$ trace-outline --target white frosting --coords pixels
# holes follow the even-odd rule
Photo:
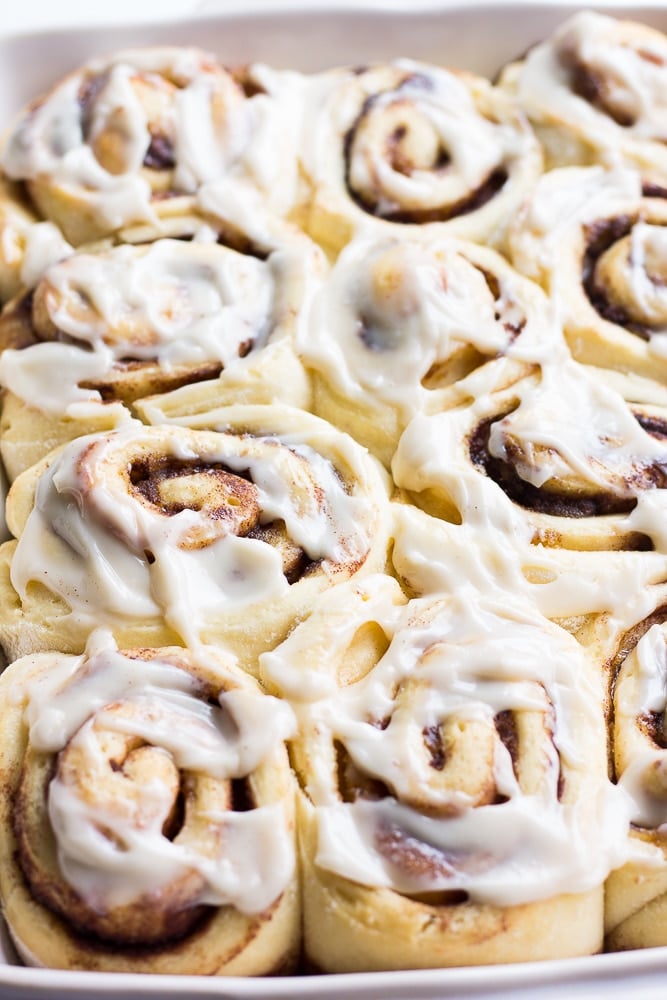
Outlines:
[[[206,511],[187,508],[168,516],[130,492],[124,474],[127,464],[156,450],[169,458],[221,464],[229,470],[242,472],[252,480],[262,523],[283,520],[288,535],[313,560],[323,560],[323,572],[333,572],[339,562],[363,560],[371,545],[366,500],[348,494],[332,463],[306,443],[240,434],[195,432],[182,428],[145,428],[133,422],[112,433],[87,436],[67,445],[39,479],[33,508],[19,540],[11,571],[13,586],[23,598],[31,581],[38,580],[64,599],[82,623],[112,623],[161,616],[190,644],[197,644],[200,630],[219,613],[278,598],[289,590],[278,551],[260,539],[236,536],[223,520],[210,519]],[[190,540],[202,538],[202,545],[193,547]]]
[[[667,292],[661,272],[664,268],[664,261],[667,257],[667,229],[660,226],[652,225],[639,220],[633,227],[630,236],[627,259],[623,262],[626,266],[620,280],[626,281],[631,297],[631,307],[649,327],[651,341],[657,335],[667,333]],[[667,350],[667,338],[663,338],[663,343],[659,346],[663,356]],[[657,275],[653,267],[657,264],[659,269]]]
[[[218,708],[201,699],[197,678],[160,657],[149,660],[131,659],[118,651],[108,635],[98,633],[91,638],[86,656],[57,657],[49,671],[16,685],[27,687],[26,715],[32,747],[43,752],[83,754],[95,772],[102,747],[99,741],[105,731],[142,739],[142,745],[166,754],[174,769],[221,782],[250,775],[294,731],[294,718],[288,705],[251,688],[223,687]],[[59,774],[49,783],[48,813],[56,840],[60,868],[69,884],[93,905],[122,906],[146,893],[162,891],[172,881],[196,871],[202,883],[195,902],[234,906],[246,914],[260,911],[271,904],[287,885],[294,867],[293,848],[282,805],[264,805],[239,814],[208,809],[209,829],[218,829],[218,853],[203,852],[191,838],[184,842],[163,836],[162,828],[173,805],[173,789],[157,776],[142,787],[139,800],[115,801],[111,809],[103,808],[84,783]],[[206,654],[222,680],[228,668],[219,653]]]
[[[642,429],[622,397],[561,352],[556,352],[549,363],[543,363],[541,377],[524,378],[504,394],[508,405],[517,407],[492,426],[488,450],[497,458],[506,459],[511,446],[511,461],[518,477],[538,488],[551,479],[568,489],[593,492],[598,489],[621,498],[639,498],[637,506],[621,523],[627,530],[643,530],[661,551],[666,551],[663,524],[667,490],[651,489],[633,481],[632,474],[666,462],[665,444]],[[391,469],[398,486],[417,492],[435,487],[454,504],[464,522],[479,527],[486,524],[520,541],[530,536],[529,519],[521,508],[510,501],[498,484],[474,467],[467,450],[467,436],[484,418],[498,414],[494,391],[497,372],[487,375],[478,376],[470,405],[431,416],[416,415],[402,435]]]
[[[34,287],[47,269],[53,264],[70,256],[73,252],[73,248],[65,241],[60,232],[54,224],[49,222],[41,222],[27,226],[24,235],[25,241],[20,272],[21,286],[29,288]]]
[[[631,141],[663,142],[667,137],[665,85],[667,56],[667,43],[659,32],[640,26],[634,26],[591,11],[576,13],[560,27],[551,38],[529,52],[519,76],[518,97],[530,115],[538,120],[553,119],[579,128],[589,141],[604,147],[610,159],[614,158],[614,147],[622,149]],[[628,123],[621,126],[605,108],[598,108],[576,93],[572,87],[570,68],[574,60],[585,67],[602,83],[604,104]]]
[[[323,288],[316,294],[310,320],[297,345],[306,364],[320,373],[349,399],[372,398],[397,407],[404,422],[425,406],[432,393],[422,382],[434,366],[445,363],[463,348],[470,346],[488,359],[503,353],[528,357],[531,352],[513,343],[528,324],[527,338],[538,356],[546,333],[537,308],[548,310],[538,291],[499,263],[494,274],[500,285],[497,298],[486,281],[484,267],[492,268],[496,260],[492,254],[479,260],[474,246],[453,240],[414,241],[386,238],[355,238],[344,248]]]
[[[345,69],[314,76],[306,94],[302,147],[305,172],[315,191],[315,217],[322,210],[325,220],[332,216],[334,232],[322,226],[322,238],[336,243],[340,218],[360,233],[386,230],[395,213],[408,213],[397,225],[404,231],[411,212],[435,214],[427,221],[482,238],[504,221],[499,203],[506,208],[523,180],[538,174],[541,162],[541,149],[517,106],[486,81],[406,58],[356,72]],[[486,203],[471,207],[470,200],[485,189],[486,181],[498,186]],[[433,227],[422,225],[417,214],[412,233]]]
[[[621,670],[616,685],[614,706],[615,710],[615,740],[621,742],[625,759],[618,778],[619,784],[633,800],[632,821],[640,826],[656,829],[667,827],[667,751],[651,740],[648,736],[632,740],[630,735],[634,732],[641,717],[653,713],[663,715],[667,706],[667,626],[655,624],[642,637]],[[649,783],[655,788],[663,788],[662,796],[652,793]]]
[[[349,183],[354,192],[377,191],[381,194],[377,210],[378,215],[386,215],[397,209],[427,209],[455,203],[480,187],[495,169],[513,157],[518,144],[516,129],[490,121],[480,113],[470,89],[454,74],[404,60],[394,64],[401,75],[397,86],[378,93],[355,131],[350,150]],[[399,121],[414,136],[417,153],[417,166],[408,172],[399,171],[387,160],[384,140]],[[446,170],[430,169],[442,151],[451,159]],[[427,162],[419,168],[422,153]]]
[[[565,289],[559,284],[563,279],[558,277],[567,258],[562,249],[571,245],[578,246],[577,235],[580,229],[588,223],[623,215],[635,209],[642,195],[641,177],[634,169],[619,167],[608,170],[601,166],[585,167],[565,167],[548,171],[541,176],[522,205],[510,231],[510,247],[523,272],[533,279],[544,276],[552,293],[564,293]]]
[[[601,693],[593,682],[580,647],[572,637],[503,593],[495,598],[463,592],[412,599],[404,608],[396,607],[391,581],[374,577],[332,600],[331,626],[323,615],[309,656],[307,638],[292,634],[283,646],[262,658],[263,674],[294,697],[307,747],[307,790],[318,815],[317,865],[367,885],[386,886],[406,893],[463,888],[474,901],[511,905],[597,886],[624,856],[628,823],[627,800],[606,778]],[[475,725],[475,756],[484,756],[482,746],[490,741],[493,750],[480,785],[493,787],[507,801],[476,803],[465,790],[447,785],[448,758],[440,770],[432,765],[423,735],[449,723],[462,732]],[[540,718],[543,735],[531,753],[540,776],[532,790],[523,789],[508,750],[495,731],[494,717],[505,710]],[[346,646],[366,621],[378,624],[390,642],[386,653],[362,679],[337,688],[335,664],[344,662]],[[376,801],[360,798],[350,804],[339,800],[331,754],[334,741],[341,743],[358,769],[388,786],[389,796]],[[402,867],[382,847],[383,836],[408,840],[408,847],[435,863]],[[304,656],[318,669],[318,684],[303,682]],[[591,827],[606,829],[603,844],[590,839]],[[558,791],[561,772],[566,784],[562,801]],[[568,796],[569,781],[577,782],[578,793]],[[530,753],[519,738],[519,754]]]
[[[52,325],[72,340],[41,342],[20,350],[6,350],[0,359],[0,383],[22,399],[47,413],[66,414],[73,404],[100,399],[98,390],[80,387],[81,382],[98,380],[126,359],[157,363],[165,373],[175,366],[220,362],[224,368],[237,364],[245,350],[261,350],[269,341],[278,339],[289,308],[298,309],[306,297],[313,274],[308,268],[306,250],[275,251],[265,262],[216,244],[204,246],[166,239],[142,248],[122,245],[104,253],[76,255],[50,267],[42,277],[40,289]],[[297,274],[305,288],[295,285]],[[54,380],[54,369],[62,375]]]
[[[667,353],[667,298],[664,269],[667,218],[662,200],[642,197],[641,174],[629,168],[606,169],[601,166],[556,168],[543,175],[525,202],[513,225],[509,242],[515,264],[525,274],[545,284],[561,315],[562,322],[574,337],[579,329],[585,335],[591,325],[616,338],[619,333],[632,341],[633,354],[644,351],[663,360]],[[592,281],[599,292],[626,314],[629,322],[642,327],[647,343],[617,323],[610,334],[605,329],[610,322],[597,312],[581,284],[584,277],[587,226],[627,219],[628,235],[618,237],[596,260]]]
[[[136,78],[153,88],[160,122],[174,149],[173,190],[193,195],[201,185],[225,176],[229,182],[257,187],[283,212],[289,208],[295,195],[296,175],[294,139],[298,129],[299,77],[256,67],[255,80],[268,91],[247,99],[229,74],[209,57],[195,49],[156,48],[121,52],[109,58],[89,63],[82,71],[65,79],[35,109],[24,112],[8,137],[0,162],[8,177],[21,180],[48,179],[48,185],[73,197],[92,216],[100,230],[112,231],[133,222],[158,223],[149,180],[141,171],[151,140],[148,116]],[[85,134],[79,91],[85,81],[98,79],[102,82],[87,113],[90,119]],[[96,141],[112,135],[117,161],[106,167],[96,154]]]
[[[395,541],[392,558],[397,572],[412,591],[421,594],[471,591],[471,601],[478,592],[496,595],[511,594],[549,619],[566,619],[603,613],[608,620],[609,628],[621,632],[650,613],[654,606],[653,585],[662,581],[667,573],[667,558],[659,552],[613,552],[600,559],[599,553],[562,550],[535,544],[518,533],[495,529],[493,523],[480,525],[469,521],[460,525],[439,521],[410,506],[394,505]]]
[[[524,395],[519,388],[520,404],[513,412],[494,424],[490,434],[489,451],[496,457],[507,460],[507,438],[520,443],[525,460],[515,468],[519,476],[539,488],[550,479],[575,477],[578,481],[600,486],[622,495],[629,491],[623,476],[633,465],[638,467],[664,461],[667,456],[664,444],[644,431],[622,398],[596,380],[591,380],[583,367],[573,363],[543,366],[540,385],[532,385]],[[537,453],[538,459],[535,465],[531,460]]]

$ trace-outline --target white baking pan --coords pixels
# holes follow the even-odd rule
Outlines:
[[[359,64],[401,56],[469,69],[492,77],[502,65],[545,36],[581,4],[442,2],[381,2],[358,8],[343,0],[325,8],[302,0],[279,7],[283,0],[248,0],[244,3],[219,1],[220,11],[212,14],[210,1],[190,18],[163,23],[99,26],[99,9],[95,26],[18,34],[0,39],[0,132],[20,107],[88,58],[124,46],[171,43],[197,45],[214,52],[229,66],[260,60],[276,67],[312,71],[336,65]],[[147,976],[54,971],[21,967],[5,932],[0,935],[0,999],[62,1000],[122,997],[126,999],[207,997],[282,1000],[431,1000],[485,997],[540,1000],[620,997],[636,1000],[663,1000],[667,978],[667,948],[586,958],[495,967],[246,980],[223,978]],[[618,16],[629,16],[667,30],[667,6],[587,5]],[[44,8],[46,23],[54,23],[54,11]]]

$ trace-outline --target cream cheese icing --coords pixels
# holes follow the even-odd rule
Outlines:
[[[86,654],[78,658],[46,653],[54,662],[49,671],[27,681],[17,680],[11,697],[27,696],[25,716],[34,750],[57,754],[65,748],[89,761],[93,774],[103,749],[102,741],[106,730],[127,738],[138,737],[143,746],[156,748],[168,759],[167,772],[180,770],[220,781],[247,776],[293,732],[294,720],[288,705],[246,685],[225,690],[224,681],[229,672],[229,660],[216,651],[204,652],[202,661],[221,677],[222,690],[216,706],[202,699],[198,678],[159,656],[150,660],[131,658],[119,651],[108,633],[102,630],[92,635]],[[208,810],[209,827],[218,829],[218,852],[200,851],[196,842],[165,838],[162,827],[172,806],[173,789],[160,772],[143,788],[138,802],[115,800],[106,808],[85,793],[85,775],[73,776],[62,769],[49,784],[48,812],[57,846],[59,865],[69,884],[94,905],[109,907],[124,905],[146,893],[158,892],[171,881],[194,871],[201,881],[197,903],[234,906],[246,913],[257,913],[271,904],[286,887],[294,869],[294,848],[281,805],[265,805],[240,813]]]
[[[444,491],[464,521],[476,524],[486,523],[521,539],[529,529],[525,513],[507,497],[500,486],[474,466],[466,443],[469,435],[482,420],[495,417],[489,437],[489,453],[497,458],[510,460],[518,478],[538,488],[551,481],[580,494],[600,489],[618,497],[637,498],[637,507],[621,522],[627,529],[636,528],[638,521],[657,547],[662,548],[663,534],[660,511],[664,510],[665,490],[660,484],[666,455],[663,442],[643,429],[620,394],[604,384],[561,350],[541,366],[541,374],[515,382],[504,395],[506,415],[499,414],[494,392],[495,370],[490,377],[477,375],[469,405],[433,415],[417,414],[404,431],[391,467],[397,484],[416,493],[435,487]]]
[[[294,700],[308,759],[306,790],[316,810],[318,823],[317,865],[367,885],[383,886],[407,893],[463,888],[474,901],[508,905],[597,886],[625,856],[629,802],[606,776],[600,694],[580,646],[571,636],[503,593],[496,598],[480,594],[435,594],[397,605],[393,581],[376,577],[358,586],[343,585],[330,599],[315,645],[308,655],[307,630],[294,632],[281,647],[262,657],[263,675]],[[502,799],[492,804],[477,803],[466,791],[441,785],[424,749],[424,734],[448,723],[462,730],[476,723],[489,732],[493,747],[490,777]],[[518,765],[495,732],[493,719],[503,710],[539,716],[544,741],[537,752],[539,779],[531,789],[522,786],[520,756]],[[335,667],[355,630],[374,622],[387,634],[388,650],[362,678],[338,688]],[[344,802],[337,797],[330,746],[340,742],[356,766],[389,789],[385,797]],[[430,859],[431,864],[403,866],[382,849],[382,838],[393,833]],[[316,665],[317,681],[301,686],[303,655]],[[581,783],[572,798],[559,796],[559,777]],[[604,843],[592,843],[590,827],[605,829]]]
[[[615,753],[619,785],[626,791],[633,801],[632,822],[642,827],[660,830],[667,826],[667,754],[659,734],[655,740],[646,735],[631,737],[644,727],[644,731],[648,730],[647,719],[653,715],[663,720],[667,702],[667,662],[666,625],[655,624],[646,632],[621,668],[615,691]]]
[[[661,143],[666,138],[664,85],[667,44],[660,33],[639,25],[632,25],[592,11],[583,11],[576,14],[559,27],[550,39],[529,51],[518,77],[518,98],[530,116],[540,122],[547,116],[569,125],[576,125],[590,142],[598,145],[610,163],[633,142]],[[573,73],[579,67],[598,80],[597,99],[592,103],[573,86]]]
[[[425,384],[431,370],[445,364],[464,348],[471,347],[488,359],[504,353],[525,358],[531,352],[514,347],[515,338],[526,335],[538,352],[543,325],[539,311],[548,307],[535,288],[526,284],[489,253],[488,261],[475,246],[451,239],[424,241],[358,237],[345,247],[320,291],[315,296],[310,322],[296,345],[303,359],[350,399],[374,398],[397,407],[404,421],[426,405],[435,392]],[[490,287],[485,268],[498,264],[497,272],[490,271],[499,285],[497,292]]]
[[[26,402],[47,413],[63,414],[79,403],[101,400],[100,391],[81,384],[93,383],[127,360],[157,364],[165,374],[180,364],[194,366],[218,361],[224,369],[239,363],[245,356],[287,336],[287,325],[309,301],[310,286],[318,281],[307,243],[274,250],[265,262],[222,246],[163,239],[142,248],[124,245],[96,254],[79,253],[46,269],[37,288],[43,325],[47,339],[18,350],[6,349],[0,359],[0,383]],[[63,378],[53,379],[54,368],[63,373]]]
[[[7,140],[0,161],[7,176],[17,180],[39,181],[73,199],[93,218],[99,235],[139,221],[159,225],[159,213],[152,199],[151,183],[143,168],[153,138],[147,107],[157,114],[159,126],[173,147],[172,193],[195,195],[199,187],[224,175],[229,182],[254,187],[270,200],[273,194],[277,211],[288,211],[296,190],[296,160],[289,137],[298,131],[298,74],[284,74],[259,66],[255,69],[257,93],[248,99],[233,78],[209,56],[193,48],[157,48],[121,51],[107,59],[94,60],[62,82],[42,102],[19,118]],[[82,87],[94,90],[90,109],[82,109]],[[153,102],[144,103],[142,85],[152,91]]]
[[[362,562],[370,547],[370,522],[364,498],[348,494],[332,463],[303,441],[173,428],[146,428],[133,421],[112,433],[86,436],[66,446],[40,477],[33,509],[21,535],[12,564],[12,583],[22,596],[32,580],[38,580],[62,597],[81,621],[116,623],[121,620],[163,616],[189,643],[198,645],[200,630],[217,609],[241,608],[280,596],[289,589],[279,552],[259,539],[232,534],[225,521],[209,518],[205,507],[183,508],[170,516],[133,494],[125,477],[126,465],[145,456],[145,449],[157,448],[169,460],[219,465],[248,477],[258,506],[260,523],[282,520],[288,535],[313,560],[321,560],[324,571],[334,573],[338,561]]]

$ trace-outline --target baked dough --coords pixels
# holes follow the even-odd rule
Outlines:
[[[197,428],[175,425],[146,426],[134,422],[116,431],[76,439],[16,479],[7,502],[8,524],[16,539],[1,547],[3,563],[0,640],[9,660],[31,651],[53,649],[80,653],[90,632],[99,624],[108,624],[121,645],[216,644],[237,654],[243,667],[255,673],[257,653],[278,643],[307,612],[320,591],[356,575],[385,568],[390,533],[386,476],[377,463],[349,438],[317,418],[288,407],[237,406],[200,418]]]
[[[214,242],[191,242],[163,239],[140,246],[122,245],[92,253],[78,253],[48,268],[34,287],[7,304],[0,319],[0,380],[5,388],[0,429],[0,452],[11,480],[54,447],[83,434],[120,426],[134,412],[143,416],[139,401],[157,395],[151,406],[160,408],[164,422],[179,413],[237,402],[284,402],[304,407],[309,403],[309,385],[293,346],[299,328],[306,320],[311,295],[326,270],[321,253],[303,236],[277,246],[262,260]],[[54,380],[53,370],[63,373]],[[186,391],[172,395],[181,386]]]
[[[487,248],[450,237],[416,239],[395,235],[353,239],[341,252],[327,280],[315,294],[309,322],[303,325],[297,343],[298,352],[312,379],[313,411],[351,434],[389,467],[401,434],[413,416],[420,412],[436,412],[447,405],[453,386],[478,368],[504,358],[506,367],[515,367],[517,376],[529,369],[529,358],[539,355],[549,331],[545,329],[548,303],[531,282],[524,281],[499,254]]]
[[[539,175],[542,165],[542,152],[524,117],[515,104],[482,77],[405,59],[360,70],[334,70],[315,79],[307,96],[303,166],[307,189],[307,228],[316,239],[337,253],[358,231],[409,239],[448,235],[496,245],[502,242],[503,232],[524,191]]]
[[[0,879],[4,915],[19,952],[31,963],[57,968],[185,974],[258,974],[291,970],[298,955],[300,919],[294,836],[294,784],[283,742],[294,725],[288,706],[273,703],[219,650],[203,649],[196,653],[180,648],[118,650],[107,632],[93,636],[84,655],[78,657],[48,652],[17,661],[2,676]]]
[[[291,754],[301,787],[298,817],[304,872],[304,934],[307,959],[322,971],[341,972],[506,962],[589,953],[602,947],[602,886],[606,875],[605,844],[592,843],[587,830],[602,823],[623,827],[624,817],[607,780],[601,675],[571,635],[503,595],[500,602],[463,583],[456,595],[440,593],[407,600],[395,581],[375,576],[361,582],[345,584],[323,597],[310,619],[295,630],[280,648],[261,657],[262,680],[293,703],[300,724]]]

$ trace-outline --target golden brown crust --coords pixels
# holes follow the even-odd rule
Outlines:
[[[197,905],[197,880],[192,874],[153,895],[108,910],[85,899],[63,877],[47,807],[48,789],[55,778],[74,783],[93,808],[110,817],[128,805],[133,789],[140,793],[142,780],[163,781],[154,765],[162,759],[162,770],[171,767],[167,754],[156,747],[135,745],[124,760],[119,759],[118,734],[111,729],[106,739],[109,758],[94,760],[73,741],[57,755],[33,750],[23,714],[27,699],[24,682],[29,676],[36,682],[58,663],[54,654],[44,654],[9,668],[1,684],[17,684],[23,696],[4,712],[3,729],[7,736],[0,749],[0,771],[2,779],[0,850],[3,859],[1,880],[5,915],[20,951],[31,961],[52,967],[179,974],[269,974],[277,968],[291,969],[298,953],[299,905],[296,879],[290,877],[283,892],[262,912],[244,916],[235,906]],[[212,824],[202,821],[207,809],[234,809],[230,787],[224,792],[221,782],[187,773],[181,774],[186,808],[173,816],[169,837],[188,841],[193,849],[209,840],[208,850],[217,851]],[[280,802],[289,829],[293,830],[292,781],[283,747],[275,749],[250,778],[244,809]],[[172,664],[202,680],[200,696],[205,699],[208,690],[217,699],[223,675],[200,664],[186,650],[168,649],[127,651],[128,658]],[[248,689],[250,682],[242,675],[232,675],[228,675],[221,690]],[[135,807],[145,810],[151,806],[139,796]],[[149,766],[149,775],[141,776],[143,767]],[[106,777],[99,769],[109,767]],[[108,716],[97,724],[105,726]]]

